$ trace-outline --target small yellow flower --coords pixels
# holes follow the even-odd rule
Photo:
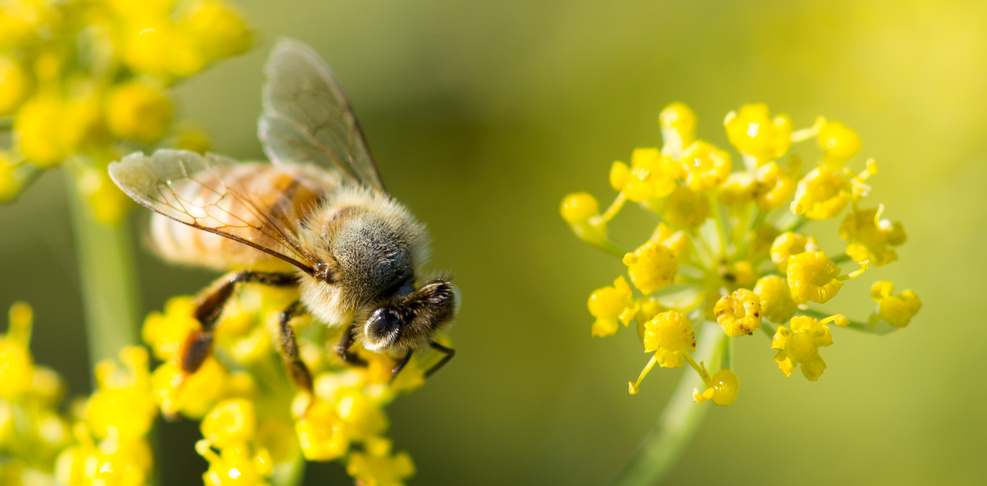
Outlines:
[[[721,201],[728,206],[738,206],[746,203],[757,197],[758,183],[754,175],[748,172],[734,172],[729,175],[724,183],[720,186],[718,194]]]
[[[789,172],[784,170],[775,162],[768,162],[757,169],[757,180],[756,197],[759,205],[762,209],[770,211],[783,207],[792,196],[795,189],[795,183]]]
[[[770,252],[772,261],[777,265],[780,271],[787,272],[788,264],[791,256],[806,252],[814,252],[819,250],[818,243],[814,237],[790,232],[786,232],[775,238],[771,246]]]
[[[793,316],[797,309],[797,303],[793,300],[790,288],[784,278],[774,275],[769,275],[758,280],[753,292],[760,297],[763,316],[774,322],[779,323],[786,322]]]
[[[269,455],[265,449],[254,451],[245,443],[234,444],[219,448],[219,454],[213,451],[211,442],[206,438],[197,442],[195,446],[197,452],[209,462],[209,469],[203,475],[203,481],[206,486],[267,486],[271,483],[265,480],[273,474],[273,464]]]
[[[897,252],[891,247],[901,245],[906,238],[902,224],[879,218],[883,208],[859,210],[849,213],[840,225],[839,230],[840,237],[849,242],[846,251],[857,263],[866,261],[876,266],[882,266],[897,260]]]
[[[11,306],[9,313],[9,328],[6,334],[0,336],[0,399],[15,401],[22,395],[30,390],[34,374],[34,366],[33,359],[28,348],[33,324],[33,311],[27,303],[18,302]]]
[[[392,455],[392,446],[391,441],[383,438],[376,437],[366,440],[363,452],[353,452],[350,456],[346,470],[349,475],[355,479],[357,484],[364,486],[400,486],[415,474],[415,468],[410,456],[404,451]]]
[[[205,57],[212,60],[238,55],[246,51],[252,43],[252,35],[243,18],[226,3],[215,0],[194,0],[179,19],[186,32],[190,35]]]
[[[595,197],[587,192],[569,194],[563,199],[560,210],[562,216],[581,240],[594,244],[603,244],[606,240],[606,221],[599,217],[599,204]]]
[[[655,242],[670,249],[675,255],[680,257],[684,255],[689,245],[689,236],[682,230],[677,231],[663,223],[659,223],[652,235],[650,240]]]
[[[190,76],[202,70],[208,62],[203,53],[197,48],[195,39],[175,28],[170,20],[162,21],[155,20],[148,22],[136,22],[127,26],[120,42],[123,61],[134,71],[164,79]]]
[[[874,317],[879,317],[896,328],[902,328],[908,325],[913,317],[920,309],[922,304],[916,293],[911,290],[906,290],[897,295],[893,295],[893,284],[888,281],[877,281],[871,288],[871,297],[878,305]]]
[[[142,328],[142,340],[151,347],[154,357],[163,361],[178,359],[179,354],[189,335],[192,331],[200,329],[200,323],[194,318],[195,298],[188,296],[177,296],[168,300],[165,305],[164,312],[153,312],[148,315]]]
[[[682,175],[682,166],[670,158],[662,155],[657,148],[638,148],[633,151],[630,166],[620,161],[614,162],[611,169],[610,178],[611,186],[620,191],[630,200],[636,202],[642,202],[667,196],[677,187],[676,182]]]
[[[171,102],[162,89],[153,86],[143,81],[131,81],[117,86],[108,93],[105,108],[106,124],[111,134],[119,138],[130,139],[143,144],[150,144],[161,138],[170,126],[172,117],[172,107]]]
[[[250,441],[254,436],[257,418],[253,402],[240,398],[227,400],[219,403],[207,414],[200,424],[203,437],[218,448],[222,448]]]
[[[832,345],[833,341],[828,327],[824,323],[836,318],[830,318],[819,320],[806,316],[796,316],[790,320],[790,329],[784,326],[779,326],[772,340],[771,348],[779,351],[774,358],[780,369],[786,376],[790,375],[796,366],[800,365],[804,376],[811,381],[816,381],[827,366],[819,354],[819,348]]]
[[[679,186],[670,194],[665,203],[663,217],[671,224],[687,230],[695,230],[704,223],[710,215],[711,210],[708,198],[702,193],[695,191],[683,186]]]
[[[830,170],[824,166],[820,166],[811,171],[798,183],[791,207],[791,211],[795,214],[802,214],[811,219],[826,219],[838,216],[847,206],[853,196],[853,185],[842,172]]]
[[[31,82],[25,70],[19,62],[15,59],[6,55],[0,55],[0,84],[3,88],[0,91],[0,116],[12,114],[28,94],[31,88]]]
[[[713,374],[708,383],[706,390],[701,393],[697,390],[694,393],[694,398],[697,403],[701,403],[708,400],[712,400],[716,405],[727,406],[733,403],[739,395],[739,379],[733,371],[727,369],[723,369]]]
[[[748,163],[748,168],[752,169],[770,160],[779,158],[787,152],[791,144],[792,123],[787,115],[779,115],[771,118],[767,105],[761,104],[743,105],[739,112],[729,112],[724,122],[729,142],[742,153],[756,161],[756,165]]]
[[[54,96],[48,95],[41,95],[32,98],[23,104],[15,117],[14,128],[14,135],[18,151],[26,158],[39,167],[48,168],[58,164],[69,154],[69,149],[65,144],[59,132],[59,128],[65,115],[61,100]]]
[[[663,109],[659,115],[659,124],[663,141],[662,154],[676,159],[682,150],[694,142],[697,123],[697,118],[691,108],[684,104],[676,102],[670,104]]]
[[[727,179],[731,169],[730,154],[702,140],[693,143],[685,149],[681,156],[681,161],[685,171],[685,183],[691,189],[698,191],[719,186]]]
[[[345,425],[347,434],[351,440],[362,441],[382,433],[387,429],[388,425],[387,417],[380,405],[372,400],[361,390],[351,388],[340,391],[336,396],[336,414]]]
[[[717,321],[728,336],[737,337],[751,334],[761,326],[761,302],[759,296],[744,287],[736,290],[729,296],[722,296],[713,308]]]
[[[113,361],[105,361],[98,364],[95,371],[97,390],[88,401],[85,414],[94,434],[100,437],[114,437],[134,439],[142,437],[148,433],[157,415],[157,408],[151,391],[149,371],[149,358],[146,349],[138,347],[127,347],[121,351],[120,358],[128,370],[121,373]]]
[[[823,120],[817,136],[817,143],[824,153],[823,162],[831,169],[839,169],[846,161],[859,153],[861,148],[861,140],[858,134],[840,122]]]
[[[683,353],[689,351],[695,351],[696,347],[695,333],[692,328],[692,322],[681,313],[674,311],[667,311],[659,314],[645,324],[645,330],[644,345],[647,352],[656,352],[657,363],[660,367],[669,368],[681,367],[683,363]]]
[[[96,220],[106,225],[115,225],[121,222],[132,206],[132,200],[113,183],[105,169],[101,170],[87,167],[82,169],[81,174],[77,176],[76,181],[80,194],[89,204],[89,209]]]
[[[615,280],[613,286],[604,287],[596,290],[589,296],[588,307],[591,315],[596,318],[591,329],[593,336],[607,336],[616,333],[619,322],[626,326],[634,317],[635,310],[633,305],[632,292],[623,276]]]
[[[650,294],[667,286],[673,282],[678,270],[678,264],[675,254],[666,247],[650,240],[633,252],[625,254],[622,261],[628,268],[628,273],[633,285],[645,294]]]
[[[808,251],[792,256],[787,267],[787,280],[793,298],[796,302],[803,303],[810,301],[820,303],[824,303],[833,298],[842,286],[844,282],[838,277],[841,272],[840,268],[826,257],[824,253]]]
[[[302,451],[306,459],[317,461],[328,461],[343,457],[349,449],[350,438],[346,432],[344,423],[337,414],[333,403],[318,400],[305,411],[303,416],[296,423],[296,431]]]

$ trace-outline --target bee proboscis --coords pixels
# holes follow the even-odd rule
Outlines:
[[[404,207],[387,194],[353,112],[327,65],[313,50],[298,42],[284,39],[276,45],[265,68],[267,79],[263,92],[263,112],[258,123],[259,138],[271,163],[242,163],[214,154],[201,155],[183,150],[159,150],[150,155],[137,152],[109,165],[110,178],[131,198],[155,212],[150,221],[151,241],[161,255],[171,261],[219,269],[250,268],[227,274],[199,299],[195,314],[202,328],[191,335],[183,349],[182,366],[186,373],[196,372],[211,351],[214,329],[226,303],[240,283],[299,287],[300,297],[280,314],[281,352],[292,378],[297,385],[311,390],[311,375],[299,356],[290,319],[305,312],[330,325],[345,326],[337,351],[350,364],[363,361],[349,350],[355,340],[371,351],[405,354],[393,371],[395,377],[416,351],[432,348],[446,355],[425,374],[434,373],[454,356],[454,350],[434,342],[433,337],[451,325],[459,306],[458,292],[445,275],[422,279],[419,268],[427,256],[428,243],[424,228]]]

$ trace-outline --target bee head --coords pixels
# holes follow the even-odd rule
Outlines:
[[[459,303],[458,291],[450,282],[443,280],[433,280],[405,295],[397,297],[387,304],[372,310],[364,325],[365,346],[368,350],[378,352],[389,350],[399,352],[427,348],[433,336],[445,328],[454,319]]]

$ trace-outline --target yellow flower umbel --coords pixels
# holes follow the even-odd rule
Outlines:
[[[667,369],[689,363],[705,384],[693,394],[696,401],[728,405],[736,399],[740,385],[731,357],[733,339],[745,339],[760,329],[770,339],[763,349],[776,349],[775,361],[787,377],[798,365],[809,380],[817,380],[826,366],[817,350],[833,343],[827,323],[877,335],[908,325],[922,304],[912,290],[895,295],[889,282],[877,282],[870,293],[877,306],[867,322],[849,320],[841,314],[829,315],[812,306],[833,302],[865,270],[890,264],[899,258],[895,248],[906,241],[902,224],[882,219],[883,204],[872,210],[861,206],[870,191],[869,179],[878,172],[874,160],[863,161],[855,173],[851,169],[862,145],[858,134],[840,122],[818,118],[812,126],[797,130],[788,115],[772,115],[764,104],[746,105],[727,115],[724,124],[728,138],[744,164],[731,164],[731,152],[696,137],[696,115],[685,105],[673,102],[658,117],[664,144],[659,148],[640,148],[632,151],[631,163],[616,162],[610,167],[609,183],[618,193],[602,215],[596,198],[586,193],[571,194],[563,202],[562,215],[581,239],[621,258],[626,274],[590,295],[591,335],[608,336],[635,320],[645,352],[654,353],[636,382],[629,384],[630,393],[637,393],[642,380],[656,364]],[[609,237],[607,223],[627,206],[636,206],[659,220],[647,242],[623,246]],[[825,248],[819,242],[837,240],[830,235],[812,234],[812,221],[825,219],[840,221],[838,235],[848,246]],[[692,358],[698,348],[702,360]]]
[[[0,201],[12,199],[43,170],[66,164],[84,199],[93,206],[95,219],[106,224],[119,223],[132,204],[106,177],[106,165],[125,153],[155,145],[171,132],[173,108],[167,89],[182,79],[195,74],[216,61],[245,52],[250,47],[252,35],[241,16],[222,0],[157,1],[153,2],[91,1],[42,2],[14,0],[0,7],[0,112],[0,117],[12,116],[12,126],[0,130],[0,139],[10,144],[0,147],[18,167],[14,185],[8,182],[5,168],[0,167]]]
[[[327,349],[335,349],[340,331],[304,317],[292,320],[301,357],[313,376],[312,393],[292,383],[275,343],[280,339],[278,328],[282,311],[298,298],[297,290],[273,288],[260,285],[243,285],[228,302],[216,328],[212,354],[194,374],[183,371],[181,361],[189,335],[201,328],[194,316],[196,299],[178,296],[167,303],[163,313],[151,313],[144,323],[143,338],[163,363],[152,372],[151,390],[166,419],[178,416],[199,420],[203,438],[195,449],[210,464],[203,481],[210,485],[267,485],[281,474],[289,473],[302,461],[339,461],[347,465],[355,450],[369,451],[374,440],[383,440],[389,424],[385,407],[401,394],[414,390],[424,382],[423,373],[438,357],[419,352],[392,382],[391,373],[399,359],[354,348],[367,363],[366,368],[348,365]]]

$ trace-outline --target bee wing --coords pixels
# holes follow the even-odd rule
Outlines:
[[[296,225],[299,220],[289,196],[279,195],[271,201],[263,200],[241,185],[240,178],[230,177],[233,171],[228,169],[239,165],[236,161],[213,154],[202,155],[184,150],[158,150],[148,157],[139,151],[109,165],[109,176],[125,193],[141,205],[184,224],[229,238],[270,254],[311,273],[313,269],[313,258],[302,246],[296,234]]]
[[[263,112],[258,123],[258,132],[265,152],[273,163],[308,162],[340,174],[346,178],[384,191],[384,187],[354,113],[328,66],[314,51],[299,42],[285,39],[277,43],[265,68],[267,80],[263,90]]]

